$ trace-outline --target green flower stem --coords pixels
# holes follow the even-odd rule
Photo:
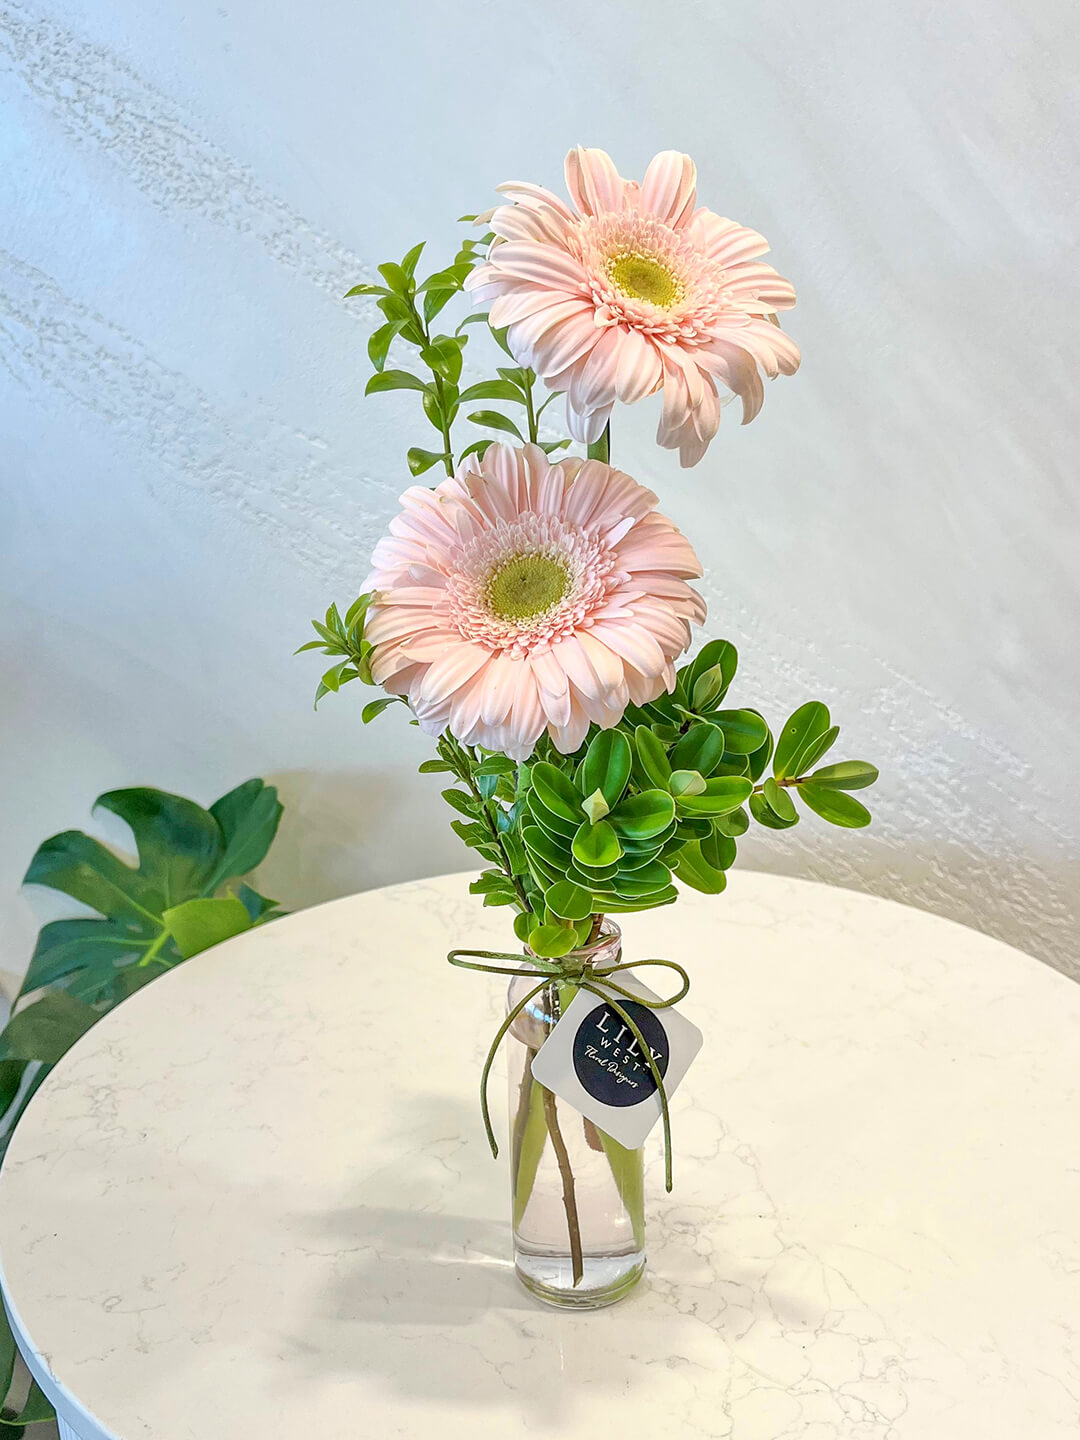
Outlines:
[[[431,371],[439,405],[440,427],[443,440],[443,463],[448,476],[454,476],[454,465],[451,432],[451,423],[447,416],[446,400],[442,376],[430,364],[426,367]],[[424,350],[431,345],[430,327],[418,310],[413,296],[410,294],[407,301],[415,321],[424,339]]]
[[[583,1278],[583,1258],[580,1225],[576,1202],[575,1182],[569,1156],[559,1123],[555,1095],[541,1086],[546,1120],[562,1181],[564,1207],[567,1219],[573,1278],[573,1286],[577,1286]]]
[[[531,443],[537,443],[538,437],[538,417],[534,406],[532,372],[528,371],[529,382],[525,388],[525,401],[529,439]]]
[[[444,445],[443,458],[444,467],[448,476],[452,477],[454,473],[454,466],[451,435],[451,426],[446,414],[445,394],[442,379],[436,372],[432,371],[439,404],[441,422],[441,431]]]

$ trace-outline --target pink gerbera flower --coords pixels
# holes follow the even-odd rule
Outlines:
[[[576,440],[591,443],[600,437],[616,398],[631,403],[662,389],[663,405],[657,440],[662,446],[679,449],[683,467],[700,461],[721,420],[717,381],[742,399],[744,424],[756,416],[764,399],[759,367],[768,377],[794,373],[801,359],[797,345],[780,330],[774,315],[796,303],[792,284],[759,259],[769,248],[763,236],[705,208],[696,208],[696,169],[689,156],[673,151],[660,152],[649,164],[642,185],[622,179],[606,152],[578,148],[566,156],[566,178],[573,208],[542,187],[513,181],[497,187],[514,201],[485,216],[496,236],[486,261],[465,281],[478,304],[490,302],[490,324],[508,328],[508,344],[519,364],[533,368],[553,391],[567,391],[569,429]]]
[[[690,644],[690,620],[703,621],[706,605],[685,580],[702,574],[694,549],[672,523],[655,511],[657,497],[625,474],[599,462],[569,458],[553,465],[537,445],[521,449],[496,444],[432,490],[412,486],[402,497],[402,510],[376,548],[366,587],[375,591],[364,634],[372,643],[371,670],[377,684],[407,699],[425,733],[438,735],[448,728],[459,740],[524,760],[545,728],[563,754],[579,748],[592,721],[605,729],[617,725],[629,703],[644,704],[675,685],[674,661]]]

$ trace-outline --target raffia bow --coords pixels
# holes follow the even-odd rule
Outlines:
[[[648,1062],[660,1100],[664,1139],[666,1191],[672,1191],[672,1157],[669,1106],[663,1079],[649,1046],[636,1022],[616,996],[653,1010],[670,1008],[684,999],[690,988],[689,977],[683,967],[667,959],[655,958],[593,966],[587,948],[573,956],[557,962],[526,955],[524,965],[520,954],[464,949],[451,950],[446,957],[455,967],[481,972],[509,975],[540,975],[542,979],[509,1012],[499,1027],[488,1051],[481,1075],[480,1088],[481,1111],[487,1137],[493,1156],[498,1156],[498,1147],[491,1121],[487,1093],[490,1071],[501,1042],[521,1012],[552,981],[570,982],[608,1003],[630,1030]],[[617,973],[646,966],[664,967],[677,973],[682,981],[678,993],[666,999],[644,997],[629,990],[609,977]]]

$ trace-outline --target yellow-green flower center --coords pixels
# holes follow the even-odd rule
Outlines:
[[[556,606],[566,596],[570,580],[569,571],[561,561],[547,555],[534,553],[515,557],[507,561],[492,574],[487,584],[487,599],[492,612],[500,618],[508,620],[528,620]]]
[[[617,289],[630,298],[646,301],[663,309],[670,309],[683,298],[683,285],[676,275],[661,261],[654,256],[635,251],[623,251],[612,256],[607,263],[608,276]]]

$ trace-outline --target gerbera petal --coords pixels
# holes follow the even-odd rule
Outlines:
[[[620,337],[615,327],[601,331],[599,338],[589,353],[586,361],[577,371],[569,391],[570,401],[574,408],[584,411],[594,410],[606,404],[610,407],[615,398],[615,386],[620,344]]]
[[[640,207],[676,228],[687,222],[692,214],[696,198],[696,167],[689,156],[670,149],[656,155],[647,168],[640,190]]]
[[[531,283],[557,288],[572,293],[582,292],[586,282],[586,276],[579,262],[565,250],[555,246],[524,242],[511,242],[500,246],[496,255],[499,272],[517,277]]]
[[[574,220],[573,213],[557,195],[541,186],[525,182],[510,181],[496,186],[496,191],[512,196],[516,204],[529,208],[550,208],[567,220]]]
[[[600,437],[609,421],[612,405],[603,406],[587,414],[578,413],[568,402],[567,413],[568,426],[572,438],[586,445],[594,444]]]
[[[528,316],[508,329],[507,342],[518,363],[534,369],[547,380],[588,352],[600,337],[601,333],[595,323],[593,307],[586,302],[570,300]]]
[[[624,197],[624,183],[607,153],[602,150],[578,147],[568,153],[565,162],[565,174],[567,187],[576,206],[582,214],[594,216],[606,212],[622,211]]]
[[[615,382],[617,397],[624,403],[633,404],[652,392],[661,380],[662,366],[659,353],[652,341],[639,331],[629,327],[619,332],[620,342]]]
[[[424,705],[443,702],[475,675],[491,659],[491,652],[480,645],[459,643],[444,651],[429,666],[417,693],[417,700]]]

